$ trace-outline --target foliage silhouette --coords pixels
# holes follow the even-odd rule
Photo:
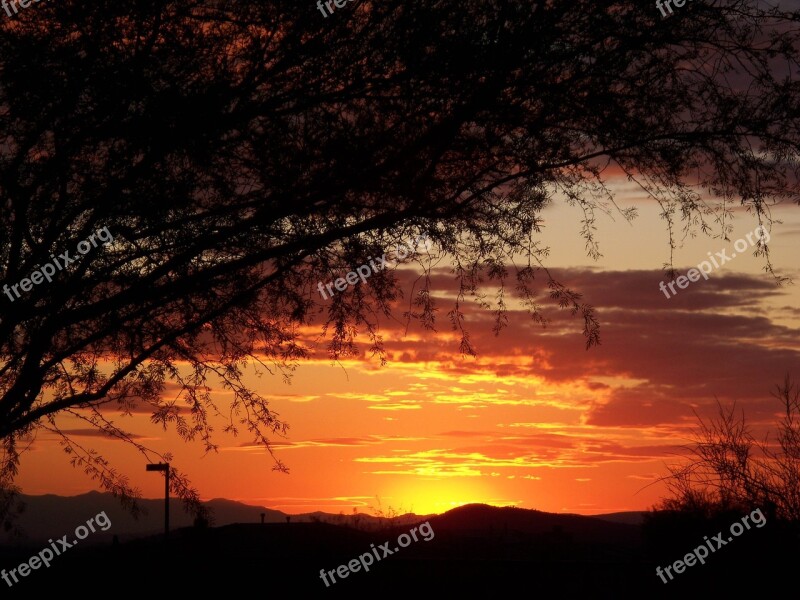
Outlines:
[[[728,408],[718,405],[718,417],[706,423],[702,421],[686,462],[670,467],[670,476],[665,478],[670,494],[658,507],[664,510],[682,512],[709,519],[719,513],[744,512],[760,508],[771,522],[777,519],[791,523],[800,524],[800,390],[787,374],[783,384],[776,385],[772,394],[780,403],[782,417],[777,423],[777,432],[772,441],[768,434],[763,442],[756,439],[745,419],[743,411],[737,413],[735,405]]]
[[[542,211],[558,191],[577,209],[589,256],[599,258],[595,215],[615,210],[614,198],[604,181],[623,172],[661,205],[674,249],[679,227],[727,236],[732,203],[745,206],[759,223],[768,225],[770,201],[797,198],[798,86],[790,77],[798,66],[796,14],[758,8],[757,2],[691,3],[667,20],[639,2],[417,1],[410,3],[365,2],[322,20],[312,4],[280,1],[135,2],[57,0],[38,4],[0,21],[0,199],[0,284],[12,286],[101,227],[109,227],[115,242],[95,250],[13,302],[0,295],[0,434],[4,453],[2,482],[14,481],[22,442],[43,428],[60,436],[72,462],[129,503],[138,495],[125,476],[58,422],[66,414],[137,448],[148,462],[171,459],[146,447],[109,417],[112,411],[151,413],[152,420],[214,451],[213,418],[227,419],[226,432],[244,431],[265,448],[288,427],[242,379],[248,364],[288,376],[308,352],[298,332],[313,322],[329,335],[331,357],[357,354],[356,335],[366,336],[370,350],[384,360],[378,317],[401,310],[396,272],[389,268],[323,303],[314,286],[423,231],[452,263],[459,291],[447,315],[465,353],[475,352],[464,324],[463,304],[470,296],[495,312],[497,333],[506,325],[506,294],[517,294],[538,323],[548,322],[535,294],[544,287],[556,304],[583,318],[587,348],[600,340],[594,309],[546,270],[547,249],[537,243]],[[405,316],[434,329],[436,312],[430,262],[422,262],[423,274]],[[181,471],[173,470],[172,491],[197,508],[197,495]],[[232,394],[223,407],[211,396],[211,385],[220,384]],[[485,282],[498,288],[494,303],[480,295]],[[700,198],[702,188],[717,196],[720,203],[709,207]],[[768,247],[757,247],[770,271]]]

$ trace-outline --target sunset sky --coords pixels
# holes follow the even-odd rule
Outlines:
[[[329,512],[373,511],[380,497],[381,507],[429,514],[473,502],[585,514],[647,509],[663,495],[664,487],[655,481],[676,458],[696,424],[695,414],[710,415],[716,399],[744,407],[749,423],[759,426],[773,422],[779,405],[769,394],[788,372],[798,376],[798,285],[778,287],[750,249],[668,300],[658,287],[669,252],[666,223],[658,217],[660,208],[633,185],[620,180],[616,186],[620,207],[636,207],[640,213],[631,226],[617,213],[599,216],[597,233],[603,258],[596,262],[587,257],[580,233],[581,211],[557,200],[543,212],[546,227],[540,241],[552,250],[547,263],[558,280],[581,293],[597,309],[601,325],[601,346],[586,351],[581,320],[547,302],[544,281],[540,291],[552,323],[544,330],[520,309],[510,312],[510,326],[495,338],[490,311],[470,307],[467,324],[479,357],[462,357],[447,318],[455,284],[446,259],[438,262],[434,283],[439,309],[437,333],[423,331],[418,325],[383,319],[381,327],[391,357],[383,368],[375,358],[332,363],[319,342],[315,358],[300,364],[290,385],[268,374],[250,379],[290,427],[287,438],[275,438],[275,452],[291,471],[288,475],[272,471],[273,460],[244,434],[236,438],[217,431],[218,453],[204,454],[201,444],[183,444],[175,434],[151,425],[147,413],[114,420],[154,449],[173,452],[175,465],[188,474],[204,499],[223,497],[293,513],[321,510]],[[79,494],[99,487],[70,464],[51,435],[41,431],[22,459],[18,482],[26,494]],[[108,456],[147,497],[159,497],[164,487],[160,476],[145,472],[143,458],[124,444],[112,442],[63,417],[58,422],[80,442]],[[770,248],[776,272],[800,282],[796,267],[800,225],[796,206],[774,206]],[[684,240],[674,255],[679,274],[725,248],[757,226],[752,215],[738,211],[730,241],[703,236]],[[308,343],[317,340],[310,329]]]

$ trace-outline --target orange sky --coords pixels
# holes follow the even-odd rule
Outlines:
[[[798,376],[798,286],[778,288],[749,250],[668,300],[658,288],[669,253],[665,223],[658,218],[658,209],[627,184],[620,183],[618,204],[640,209],[632,227],[618,215],[598,218],[598,237],[604,257],[595,263],[587,257],[580,234],[580,211],[557,202],[545,211],[546,228],[541,241],[552,248],[548,265],[561,282],[584,293],[585,301],[596,307],[601,321],[601,346],[585,351],[581,321],[545,302],[553,322],[544,331],[520,310],[512,311],[509,328],[494,337],[491,312],[474,308],[468,312],[468,326],[479,357],[462,357],[446,317],[454,283],[443,260],[434,279],[440,309],[437,335],[392,320],[381,324],[392,360],[384,367],[367,358],[334,364],[321,352],[298,368],[290,386],[270,375],[250,379],[258,391],[273,400],[272,407],[291,425],[287,438],[276,440],[276,452],[292,473],[273,473],[271,457],[244,437],[235,438],[218,433],[219,453],[205,455],[200,444],[185,444],[149,423],[148,414],[115,421],[141,436],[147,446],[174,453],[174,464],[187,473],[204,498],[224,497],[294,513],[322,510],[332,512],[370,511],[378,506],[419,513],[440,512],[464,503],[476,502],[588,514],[649,508],[665,491],[655,479],[663,475],[696,422],[693,410],[708,416],[716,397],[726,403],[736,400],[754,426],[772,422],[779,406],[768,394],[788,371]],[[41,432],[24,456],[18,482],[26,493],[71,495],[97,489],[94,482],[72,467],[52,437]],[[61,418],[60,425],[113,460],[148,497],[159,497],[164,487],[160,476],[145,472],[142,457],[122,444],[94,436],[81,425]],[[795,206],[773,208],[773,217],[784,221],[774,226],[770,246],[778,272],[800,282],[795,264],[800,228]],[[752,216],[739,212],[729,242],[703,236],[687,239],[676,252],[676,265],[682,273],[756,228]]]

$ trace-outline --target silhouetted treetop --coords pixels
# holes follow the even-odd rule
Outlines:
[[[556,303],[582,316],[587,346],[599,341],[593,309],[548,273],[537,237],[544,205],[560,198],[576,205],[590,256],[600,256],[593,234],[596,211],[614,210],[613,196],[603,183],[611,175],[625,174],[662,206],[672,241],[676,225],[727,233],[730,207],[744,204],[759,222],[769,224],[769,203],[782,199],[797,201],[798,98],[797,14],[759,9],[755,1],[691,2],[666,19],[651,5],[638,2],[433,1],[349,3],[325,19],[311,2],[133,2],[47,0],[0,19],[0,284],[15,285],[45,263],[105,226],[115,238],[13,301],[0,294],[0,424],[10,477],[16,466],[16,439],[40,426],[59,431],[55,416],[68,411],[115,436],[130,439],[98,409],[104,404],[130,411],[146,404],[155,420],[213,448],[209,415],[231,413],[229,430],[243,428],[268,448],[268,437],[287,427],[241,379],[246,361],[288,371],[308,350],[298,343],[298,329],[323,311],[334,357],[356,352],[355,335],[362,332],[380,355],[377,316],[393,311],[399,293],[393,269],[386,269],[324,303],[315,288],[385,252],[392,243],[424,233],[453,264],[461,291],[448,314],[466,352],[473,351],[463,324],[462,302],[487,281],[503,290],[509,284],[538,321],[546,320],[534,298],[539,277]],[[122,492],[127,484],[109,465],[65,437],[65,443],[107,487]],[[412,316],[432,328],[436,306],[426,263]],[[217,407],[209,394],[210,378],[233,391],[232,406]],[[180,386],[180,403],[163,395],[167,383]],[[498,331],[505,325],[503,300],[495,307]],[[717,206],[701,201],[704,189],[721,201]]]

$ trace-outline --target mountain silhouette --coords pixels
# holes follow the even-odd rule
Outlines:
[[[264,592],[315,597],[374,597],[375,589],[393,590],[391,597],[407,594],[477,597],[515,590],[558,594],[564,598],[593,597],[607,598],[701,596],[728,589],[736,591],[744,574],[766,585],[780,580],[786,561],[776,562],[776,554],[794,560],[798,552],[788,553],[765,531],[751,533],[748,544],[717,553],[701,568],[694,568],[666,586],[655,576],[656,567],[670,564],[690,549],[695,537],[688,537],[682,552],[654,552],[642,538],[643,526],[612,520],[636,518],[636,514],[610,515],[606,518],[469,504],[432,517],[404,515],[404,519],[417,518],[416,524],[319,513],[292,515],[291,522],[279,518],[280,510],[267,513],[272,522],[260,523],[260,513],[269,510],[219,498],[208,503],[219,511],[218,519],[246,521],[207,527],[176,527],[166,543],[161,533],[115,543],[94,533],[95,545],[82,545],[59,556],[49,568],[23,580],[26,593],[51,592],[66,589],[112,589],[124,581],[126,594],[152,594],[158,589],[188,593],[209,593],[209,582],[224,582],[226,596],[263,588]],[[69,533],[99,510],[105,510],[113,524],[107,535],[129,525],[118,513],[105,509],[116,500],[105,494],[89,494],[75,498],[32,497],[25,517],[30,524],[43,508],[65,507],[62,513],[40,514],[53,536]],[[333,571],[366,554],[377,554],[382,546],[391,552],[372,564],[369,572],[354,572],[326,588],[319,571]],[[0,545],[0,567],[9,569],[31,557],[30,547]],[[160,502],[148,500],[149,518],[161,524]],[[398,540],[416,526],[419,538],[400,549]],[[342,524],[321,522],[323,516],[342,520]],[[433,535],[422,537],[422,522]],[[754,559],[752,545],[760,550]],[[726,578],[736,572],[739,580]]]
[[[15,522],[23,537],[15,537],[8,533],[0,534],[0,542],[28,545],[35,544],[72,530],[100,512],[104,510],[113,525],[107,532],[96,531],[84,541],[88,545],[106,542],[116,536],[121,540],[160,534],[163,530],[164,499],[142,499],[138,501],[143,513],[135,519],[112,494],[95,491],[75,496],[43,495],[19,495],[26,508]],[[214,526],[223,526],[237,523],[246,524],[260,524],[263,513],[265,523],[285,523],[289,515],[293,523],[319,522],[358,527],[365,530],[377,530],[385,527],[389,521],[398,525],[419,522],[427,517],[413,514],[399,515],[391,519],[364,514],[333,514],[321,512],[288,515],[281,511],[221,498],[202,503],[211,511]],[[190,527],[194,524],[193,518],[185,512],[180,499],[170,498],[170,521],[171,529]]]
[[[452,531],[484,538],[492,533],[507,535],[530,534],[534,535],[555,534],[570,537],[573,541],[588,542],[600,542],[612,539],[618,542],[637,543],[640,538],[639,526],[627,523],[618,523],[603,519],[573,514],[556,514],[534,510],[510,507],[499,508],[482,504],[471,504],[453,509],[438,517],[434,517],[431,521],[437,531]]]

